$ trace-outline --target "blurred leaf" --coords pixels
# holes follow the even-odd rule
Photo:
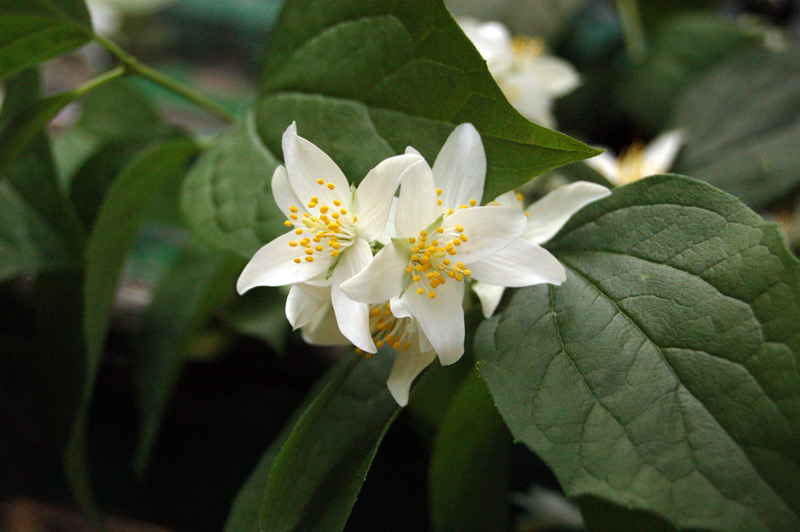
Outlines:
[[[715,0],[671,0],[667,3],[662,0],[638,0],[638,5],[641,16],[642,22],[646,27],[651,27],[656,26],[665,19],[672,18],[681,12],[694,11],[701,11],[713,5]]]
[[[73,127],[59,133],[52,141],[52,147],[54,162],[63,188],[68,189],[70,184],[70,180],[75,171],[98,149],[102,142],[97,136],[76,127]]]
[[[621,80],[618,91],[620,104],[654,134],[663,130],[680,89],[690,83],[710,67],[726,58],[756,46],[760,42],[759,38],[748,33],[720,15],[708,13],[675,16],[659,26],[652,36],[645,59],[637,65]]]
[[[66,52],[81,46],[91,39],[91,24],[88,11],[83,0],[0,0],[0,80]]]
[[[508,530],[508,493],[511,439],[482,379],[474,371],[467,377],[447,409],[434,443],[429,472],[429,485],[432,523],[434,531],[484,532]]]
[[[222,317],[227,324],[240,333],[260,339],[267,343],[276,353],[283,353],[290,327],[285,315],[285,301],[286,297],[275,288],[264,287],[257,290],[249,291],[241,297],[237,297],[223,313]]]
[[[597,152],[585,144],[527,121],[508,103],[490,75],[484,61],[439,0],[361,0],[353,2],[330,0],[303,0],[286,3],[272,34],[261,78],[261,94],[257,107],[257,131],[272,154],[281,154],[281,136],[289,124],[296,120],[299,134],[312,141],[336,161],[351,181],[358,182],[379,162],[414,145],[431,163],[450,132],[459,123],[472,122],[481,133],[488,161],[485,198],[493,198],[550,169],[591,156]]]
[[[259,522],[260,529],[276,532],[287,531],[319,531],[332,532],[342,530],[344,526],[382,438],[399,409],[385,385],[394,358],[384,351],[369,360],[364,360],[359,356],[351,356],[344,369],[321,391],[299,419],[272,464],[264,491]],[[229,531],[241,529],[228,527]],[[249,532],[253,528],[242,528]]]
[[[239,270],[238,262],[232,270],[226,257],[218,253],[214,254],[191,246],[184,249],[173,266],[165,274],[154,290],[153,299],[143,316],[136,342],[136,356],[134,368],[134,378],[141,419],[140,437],[134,457],[134,471],[141,476],[146,468],[171,396],[183,366],[190,341],[202,328],[221,301],[235,294],[235,278]]]
[[[73,425],[66,458],[66,472],[77,500],[93,520],[95,525],[101,524],[94,504],[87,472],[86,431],[92,394],[119,279],[127,253],[138,231],[140,223],[162,187],[168,180],[181,178],[186,161],[198,151],[198,146],[190,140],[178,139],[152,148],[135,159],[114,183],[106,196],[89,239],[86,255],[86,275],[84,287],[84,333],[87,351],[85,387],[80,407]]]
[[[197,236],[218,248],[233,251],[248,259],[265,243],[282,234],[284,217],[273,200],[271,189],[272,174],[278,163],[273,154],[265,148],[254,131],[254,119],[252,112],[221,135],[210,149],[202,155],[186,177],[181,200],[182,209],[187,220]]]
[[[580,497],[575,501],[579,504],[586,528],[590,532],[616,532],[620,531],[631,532],[676,532],[676,529],[661,519],[646,512],[627,509],[593,497]]]
[[[761,52],[733,58],[715,68],[697,83],[687,88],[680,96],[673,119],[674,126],[686,133],[686,143],[676,162],[676,170],[709,182],[737,196],[752,208],[762,208],[783,197],[800,184],[800,153],[797,149],[800,141],[800,53],[794,51],[780,54]]]
[[[786,531],[800,528],[800,328],[800,266],[786,249],[779,232],[736,199],[704,183],[676,176],[656,176],[616,190],[613,195],[586,207],[570,220],[548,247],[567,268],[568,280],[561,286],[540,285],[516,291],[499,314],[482,324],[476,340],[476,359],[500,411],[513,434],[549,464],[569,497],[593,496],[630,509],[652,512],[679,527],[727,531]]]
[[[6,95],[0,114],[0,179],[7,179],[15,189],[19,196],[40,219],[66,240],[77,257],[82,251],[86,236],[74,209],[62,193],[52,158],[48,137],[42,130],[49,120],[71,97],[59,95],[45,100],[39,100],[40,89],[38,75],[35,71],[26,71],[8,82]]]
[[[160,115],[150,99],[145,96],[140,90],[127,79],[119,79],[100,87],[85,98],[82,107],[82,114],[77,126],[104,139],[123,139],[149,137],[153,135],[154,129],[158,129],[162,123]]]

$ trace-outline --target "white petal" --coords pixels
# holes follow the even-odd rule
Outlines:
[[[522,208],[522,204],[516,192],[512,190],[503,194],[499,196],[486,205],[488,206],[492,206],[515,207]]]
[[[352,208],[357,215],[358,219],[356,226],[359,236],[370,242],[374,241],[381,233],[386,225],[390,212],[390,206],[401,180],[411,165],[415,164],[428,165],[420,155],[408,154],[389,158],[383,161],[370,171],[357,188]]]
[[[527,209],[528,215],[527,226],[523,234],[523,238],[539,244],[546,242],[552,238],[564,226],[571,216],[588,204],[598,200],[611,194],[610,190],[604,186],[588,182],[578,182],[560,187],[533,204]]]
[[[480,261],[470,264],[471,276],[475,280],[499,286],[510,287],[519,287],[545,283],[560,285],[566,280],[566,273],[563,267],[553,255],[543,248],[529,241],[523,239],[519,239],[507,247]]]
[[[431,350],[424,353],[413,348],[406,351],[397,351],[392,369],[387,382],[387,387],[399,406],[406,406],[411,386],[414,380],[436,357],[436,353]]]
[[[621,182],[621,174],[618,160],[608,149],[606,151],[594,157],[584,161],[587,165],[599,173],[615,186],[619,186]]]
[[[448,282],[436,288],[436,298],[431,298],[426,294],[418,294],[412,290],[407,290],[401,299],[412,311],[421,329],[427,337],[437,354],[442,365],[454,364],[463,355],[465,334],[464,315],[462,306],[463,294],[463,282]]]
[[[486,174],[486,158],[480,135],[472,124],[464,123],[455,128],[449,136],[439,153],[433,166],[433,171],[436,187],[441,188],[443,192],[441,197],[443,210],[450,208],[456,209],[474,199],[480,204],[483,194],[483,190]]]
[[[683,134],[679,131],[669,131],[661,134],[648,145],[643,156],[644,167],[643,177],[651,175],[666,173],[671,167],[683,142]]]
[[[395,221],[395,227],[399,236],[406,237],[417,236],[420,231],[425,229],[436,220],[439,211],[437,201],[436,189],[433,174],[427,163],[412,165],[404,175],[400,190]]]
[[[291,286],[287,299],[285,311],[288,320],[294,329],[297,329],[315,321],[319,321],[322,312],[326,312],[330,307],[330,286],[320,287],[314,286],[304,283],[298,283]]]
[[[411,146],[407,146],[405,150],[405,154],[415,154],[420,156],[421,157],[422,157],[421,153],[417,150]]]
[[[332,308],[328,307],[325,312],[320,315],[317,321],[301,329],[302,337],[305,342],[311,345],[336,346],[346,346],[351,345],[348,339],[344,337],[340,331]]]
[[[487,67],[493,75],[498,75],[510,68],[513,60],[513,52],[511,35],[507,28],[500,23],[493,21],[482,23],[470,18],[464,18],[457,21],[467,36],[473,43],[481,55],[487,62]]]
[[[574,67],[568,62],[557,57],[549,56],[538,56],[528,61],[524,61],[520,66],[518,75],[521,83],[537,87],[551,100],[567,94],[577,88],[580,83],[580,76]]]
[[[477,282],[472,285],[472,289],[478,297],[481,304],[482,311],[485,318],[491,317],[499,304],[505,291],[505,287],[490,284],[482,282]]]
[[[353,301],[342,293],[340,285],[361,271],[370,263],[372,256],[369,244],[364,239],[358,239],[343,252],[332,274],[331,300],[341,333],[360,349],[374,354],[377,350],[370,334],[369,317],[369,307],[367,303]]]
[[[467,263],[481,260],[514,242],[524,231],[527,220],[522,210],[518,208],[487,206],[459,210],[452,215],[444,218],[441,225],[444,230],[445,242],[453,236],[461,234],[466,235],[467,240],[456,248],[457,253],[450,257],[453,262],[459,261]],[[456,226],[462,226],[463,232],[456,232]]]
[[[346,208],[350,208],[352,196],[349,183],[342,172],[333,160],[319,148],[309,141],[297,135],[295,122],[283,133],[282,144],[285,163],[292,189],[301,202],[308,203],[311,197],[318,197],[320,204],[331,206],[334,199],[339,199]],[[333,184],[334,190],[329,189],[328,183]],[[318,183],[319,178],[323,180],[323,184]]]
[[[328,255],[317,254],[312,262],[307,262],[301,246],[290,246],[289,242],[299,239],[297,235],[292,231],[281,236],[259,249],[243,270],[237,282],[237,290],[241,295],[255,286],[282,286],[306,281],[323,273],[333,264],[333,258]],[[300,258],[301,263],[295,263],[294,258]]]
[[[290,208],[293,206],[297,207],[299,212],[306,212],[305,206],[297,197],[291,187],[289,181],[288,174],[285,167],[281,165],[276,168],[272,176],[271,186],[273,197],[276,203],[286,218],[290,218],[293,213]]]
[[[407,273],[405,269],[409,264],[409,253],[392,242],[379,251],[365,269],[347,281],[341,283],[341,290],[351,299],[365,303],[382,303],[400,294],[405,286]]]
[[[383,231],[376,240],[378,242],[385,246],[391,243],[392,238],[396,237],[395,219],[397,210],[398,197],[393,197],[390,205],[389,216]]]

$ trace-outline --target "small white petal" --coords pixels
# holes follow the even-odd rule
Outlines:
[[[606,151],[594,157],[584,161],[586,164],[604,177],[613,185],[618,186],[621,184],[621,172],[617,158],[608,149]]]
[[[475,280],[499,286],[510,287],[519,287],[545,283],[559,285],[566,280],[566,273],[564,268],[553,255],[543,248],[532,242],[523,239],[519,239],[510,245],[482,260],[469,265],[471,276]]]
[[[426,294],[418,294],[412,290],[407,290],[401,299],[411,310],[421,329],[435,350],[442,365],[452,364],[459,360],[463,354],[465,334],[464,315],[462,304],[464,283],[451,281],[436,287],[436,298],[431,298]]]
[[[409,263],[409,254],[395,243],[391,243],[379,251],[365,269],[347,281],[341,283],[341,290],[351,299],[365,303],[382,303],[400,294],[405,285],[407,273],[405,270]]]
[[[305,342],[311,345],[334,346],[347,346],[351,345],[348,339],[344,337],[340,331],[332,308],[328,307],[325,312],[320,315],[317,322],[312,323],[301,329],[302,337]]]
[[[505,291],[505,287],[490,284],[482,282],[477,282],[472,285],[472,289],[478,297],[481,304],[482,311],[485,318],[491,317],[499,304]]]
[[[399,406],[406,406],[408,399],[411,386],[414,380],[436,357],[436,353],[431,350],[427,352],[420,352],[416,349],[410,349],[407,351],[397,351],[392,369],[387,382],[387,387]]]
[[[483,23],[471,18],[459,18],[458,22],[464,32],[487,62],[487,67],[494,76],[501,74],[511,67],[513,60],[513,51],[511,34],[505,26],[498,22],[492,21]]]
[[[341,283],[349,279],[361,271],[370,263],[372,256],[369,244],[364,239],[358,239],[343,252],[332,274],[331,299],[339,328],[342,334],[360,349],[374,354],[377,350],[370,334],[369,317],[369,308],[368,304],[350,299],[341,291]]]
[[[261,286],[282,286],[306,281],[324,273],[333,263],[334,259],[328,255],[316,255],[313,262],[307,262],[301,246],[290,246],[289,242],[300,238],[292,231],[281,236],[259,249],[243,270],[237,282],[237,291],[242,294],[254,287]],[[295,263],[294,258],[300,258],[301,263]]]
[[[512,190],[501,195],[496,198],[491,202],[486,205],[489,206],[517,207],[521,209],[522,207],[521,201],[519,200],[516,192]]]
[[[679,131],[668,131],[661,134],[650,143],[645,150],[643,157],[644,168],[642,177],[658,174],[666,173],[671,167],[683,142],[683,134]]]
[[[287,299],[285,308],[286,316],[293,329],[297,329],[319,320],[322,314],[330,309],[330,286],[319,287],[303,283],[298,283],[291,286]]]
[[[452,260],[467,263],[478,261],[502,249],[512,243],[521,235],[525,228],[527,220],[522,210],[518,208],[486,206],[458,210],[452,215],[444,218],[441,225],[447,235],[466,234],[467,240],[457,248],[457,255],[451,256]],[[462,226],[463,232],[456,232],[456,226]]]
[[[395,219],[395,227],[398,234],[403,237],[417,236],[420,231],[425,229],[437,219],[439,210],[437,202],[436,188],[433,174],[429,166],[423,160],[423,164],[414,164],[405,172],[401,186]]]
[[[393,197],[390,205],[389,216],[383,231],[376,240],[378,242],[385,246],[391,243],[391,240],[397,236],[395,225],[395,220],[397,209],[398,197]]]
[[[569,93],[580,85],[580,76],[576,70],[569,62],[554,56],[538,56],[521,64],[517,76],[520,83],[531,87],[536,87],[550,99],[556,99]]]
[[[578,182],[560,187],[533,204],[527,209],[528,215],[528,220],[526,228],[522,238],[538,244],[546,243],[564,226],[571,216],[588,204],[598,200],[611,194],[610,190],[604,186],[588,182]]]
[[[486,158],[480,135],[472,124],[465,123],[456,127],[449,136],[439,153],[433,166],[433,171],[436,187],[441,188],[443,192],[441,197],[443,210],[450,208],[456,209],[460,206],[467,204],[473,199],[480,203],[482,199],[484,183],[486,175]]]
[[[295,122],[283,133],[282,144],[285,165],[288,172],[290,184],[295,194],[301,201],[308,202],[311,197],[318,197],[321,204],[331,206],[334,199],[339,199],[346,208],[350,208],[352,196],[349,183],[342,172],[333,160],[320,149],[308,140],[297,135]],[[328,183],[333,184],[334,190],[328,189]],[[319,178],[323,180],[323,184],[318,183]]]
[[[305,206],[297,197],[291,187],[289,181],[288,174],[285,167],[281,165],[276,168],[273,174],[271,185],[273,197],[276,203],[286,218],[291,218],[291,214],[295,214],[291,210],[292,205],[297,207],[299,212],[306,212]]]
[[[352,208],[359,218],[356,225],[359,236],[370,242],[375,240],[381,233],[385,227],[390,213],[390,206],[401,180],[411,165],[415,164],[428,165],[420,155],[408,154],[389,158],[383,161],[370,171],[357,188]]]
[[[421,153],[417,150],[411,146],[407,146],[404,153],[407,154],[415,154],[420,156],[421,157],[422,157]]]

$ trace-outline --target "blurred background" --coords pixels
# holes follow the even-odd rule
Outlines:
[[[240,299],[228,284],[245,263],[241,258],[209,259],[190,238],[176,204],[177,191],[158,205],[139,235],[116,298],[114,319],[91,410],[89,445],[97,499],[115,531],[220,531],[238,490],[311,387],[340,352],[309,347],[284,322],[281,292],[255,291]],[[665,169],[705,180],[736,195],[767,218],[780,223],[790,247],[800,249],[797,191],[800,184],[800,64],[796,50],[800,32],[800,1],[784,0],[616,0],[448,0],[447,5],[456,16],[503,23],[513,37],[513,52],[558,58],[576,75],[568,90],[553,90],[546,104],[549,126],[620,156],[617,169],[625,174],[624,164],[642,166],[647,144],[666,132],[681,131],[681,138]],[[57,311],[34,303],[42,297],[70,299],[62,279],[18,277],[0,285],[0,532],[89,530],[88,525],[75,510],[63,474],[63,453],[69,427],[69,404],[54,405],[47,397],[64,395],[65,375],[80,374],[68,355],[71,347]],[[89,0],[95,28],[143,62],[195,88],[237,114],[254,99],[259,62],[282,4],[276,0]],[[227,125],[144,80],[128,79],[112,95],[101,89],[66,109],[50,125],[58,176],[73,183],[113,177],[154,138],[168,136],[175,128],[208,139]],[[352,531],[429,530],[426,469],[438,415],[436,394],[445,394],[472,365],[466,360],[461,369],[430,384],[398,419],[381,447],[346,529]],[[193,323],[182,345],[182,363],[170,377],[171,398],[162,408],[163,420],[145,431],[138,412],[137,354],[158,347],[160,325],[175,317],[168,302],[201,281],[213,303],[202,323]],[[515,446],[508,469],[513,530],[583,530],[579,515],[559,494],[557,482],[546,466],[522,446]],[[46,94],[70,89],[113,66],[113,61],[100,46],[90,45],[44,65],[43,82]],[[535,181],[531,196],[575,178],[617,185],[612,175],[581,163]]]

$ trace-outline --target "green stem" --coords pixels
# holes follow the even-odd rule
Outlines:
[[[622,28],[625,40],[625,44],[628,55],[633,62],[637,63],[644,58],[646,51],[646,44],[637,0],[616,0],[616,5]]]
[[[97,77],[92,79],[70,91],[70,92],[74,96],[73,100],[84,96],[98,87],[113,80],[121,77],[126,74],[126,68],[121,66],[109,71]]]
[[[121,62],[129,72],[135,73],[171,91],[229,123],[233,122],[235,117],[217,103],[194,90],[159,72],[141,63],[134,57],[123,50],[113,42],[102,36],[93,33],[92,38],[105,48]]]

